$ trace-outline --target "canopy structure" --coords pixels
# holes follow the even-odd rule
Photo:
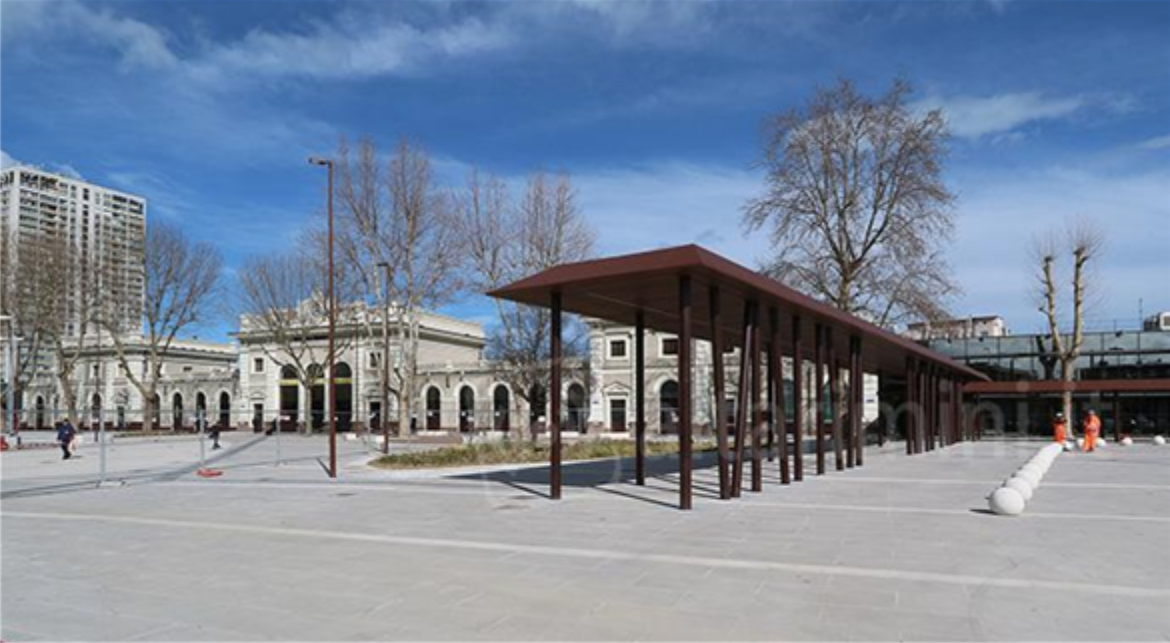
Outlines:
[[[818,474],[824,473],[825,448],[831,439],[839,470],[863,462],[860,420],[861,386],[850,386],[847,398],[840,375],[846,370],[848,382],[860,382],[863,371],[906,376],[912,440],[907,441],[908,454],[963,438],[960,414],[963,384],[986,379],[982,374],[918,344],[802,294],[774,280],[694,244],[557,266],[488,293],[493,297],[550,308],[553,322],[550,410],[552,497],[560,497],[560,321],[563,311],[635,327],[635,425],[638,443],[638,483],[642,483],[644,427],[644,331],[648,329],[679,335],[679,371],[680,507],[690,508],[690,455],[693,352],[691,345],[696,338],[713,342],[713,356],[722,356],[729,346],[741,349],[737,411],[733,427],[725,427],[722,411],[714,419],[720,450],[720,485],[722,497],[737,496],[750,424],[753,491],[760,491],[762,436],[779,437],[782,482],[802,479],[803,457],[794,457],[790,468],[787,450],[803,454],[806,422],[813,420]],[[783,418],[782,359],[794,359],[794,416],[791,432]],[[715,400],[724,400],[723,359],[713,359]],[[829,396],[831,408],[846,407],[845,414],[831,414],[832,438],[827,437],[822,396]],[[811,359],[813,391],[816,404],[805,407],[805,360]],[[769,405],[762,403],[765,389]]]

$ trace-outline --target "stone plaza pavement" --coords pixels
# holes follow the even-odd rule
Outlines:
[[[239,456],[250,462],[236,467],[226,457],[224,477],[207,481],[188,474],[110,488],[10,495],[2,501],[0,635],[4,641],[61,640],[1170,640],[1170,448],[1147,444],[1060,455],[1021,518],[988,515],[984,497],[1042,444],[983,441],[906,458],[898,443],[868,450],[865,468],[848,470],[815,477],[809,457],[804,482],[781,488],[774,464],[766,469],[765,491],[729,503],[716,500],[713,468],[698,469],[694,512],[677,511],[673,459],[655,459],[646,488],[629,482],[631,461],[567,465],[564,500],[546,500],[544,467],[438,476],[370,471],[357,453],[346,456],[340,481],[326,481],[317,462],[264,465],[260,443]]]

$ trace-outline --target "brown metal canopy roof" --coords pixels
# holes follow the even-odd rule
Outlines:
[[[832,332],[836,358],[846,363],[850,336],[858,336],[862,339],[864,369],[871,372],[904,373],[908,356],[930,363],[959,380],[986,380],[984,375],[934,351],[800,293],[772,279],[694,244],[646,252],[562,265],[541,272],[486,294],[493,297],[549,308],[553,292],[561,293],[563,311],[632,326],[637,311],[643,310],[647,329],[678,334],[678,276],[688,275],[693,282],[692,325],[695,338],[710,340],[714,331],[710,323],[708,287],[718,287],[721,295],[722,319],[720,331],[730,347],[740,345],[745,302],[758,301],[766,334],[769,308],[779,311],[782,350],[786,356],[792,353],[792,316],[800,316],[806,359],[811,357],[814,324],[820,323]]]

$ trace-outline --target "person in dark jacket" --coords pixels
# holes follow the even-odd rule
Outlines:
[[[64,461],[72,457],[72,444],[77,432],[68,421],[58,423],[57,439],[62,449]]]

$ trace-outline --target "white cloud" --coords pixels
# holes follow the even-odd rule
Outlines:
[[[1170,245],[1170,197],[1165,186],[1170,185],[1170,168],[1120,168],[1107,172],[1096,166],[1083,165],[1072,167],[1047,167],[1025,172],[960,173],[955,185],[961,194],[952,260],[955,273],[966,291],[955,312],[959,314],[1003,314],[1014,331],[1034,330],[1041,320],[1031,294],[1033,268],[1028,261],[1028,248],[1034,234],[1061,226],[1069,219],[1082,216],[1096,222],[1108,235],[1107,248],[1097,268],[1101,289],[1099,306],[1088,314],[1096,319],[1129,319],[1132,324],[1138,299],[1144,298],[1148,309],[1170,307],[1170,293],[1164,285],[1170,281],[1170,258],[1165,251]]]
[[[0,169],[5,169],[12,166],[19,164],[19,161],[10,156],[8,153],[1,149],[0,150]]]
[[[762,234],[745,239],[741,223],[741,208],[748,199],[758,195],[763,188],[762,178],[753,172],[732,167],[666,161],[623,169],[573,173],[572,179],[579,192],[582,211],[598,230],[604,254],[615,254],[690,243],[696,243],[748,265],[755,265],[757,258],[767,247],[767,238]]]
[[[428,65],[444,60],[463,58],[506,48],[514,37],[506,29],[471,19],[449,26],[423,28],[396,21],[370,21],[357,17],[349,17],[330,23],[318,23],[305,32],[253,31],[237,42],[220,44],[211,48],[191,63],[191,73],[198,80],[221,80],[228,76],[309,77],[313,78],[342,79],[418,73]]]
[[[1141,142],[1137,147],[1143,150],[1155,150],[1170,149],[1170,135],[1163,136],[1155,137]]]
[[[1037,92],[1019,92],[982,97],[960,96],[928,98],[915,104],[915,109],[922,111],[937,108],[942,110],[952,133],[957,137],[975,139],[990,135],[1009,133],[1025,125],[1039,121],[1059,119],[1069,117],[1088,104],[1084,97],[1050,97]]]
[[[163,30],[141,21],[116,13],[108,7],[97,7],[72,0],[63,0],[56,2],[16,2],[4,3],[4,39],[39,37],[80,40],[96,46],[113,50],[118,53],[122,65],[127,68],[168,69],[177,64],[178,58],[168,45],[168,36]]]

